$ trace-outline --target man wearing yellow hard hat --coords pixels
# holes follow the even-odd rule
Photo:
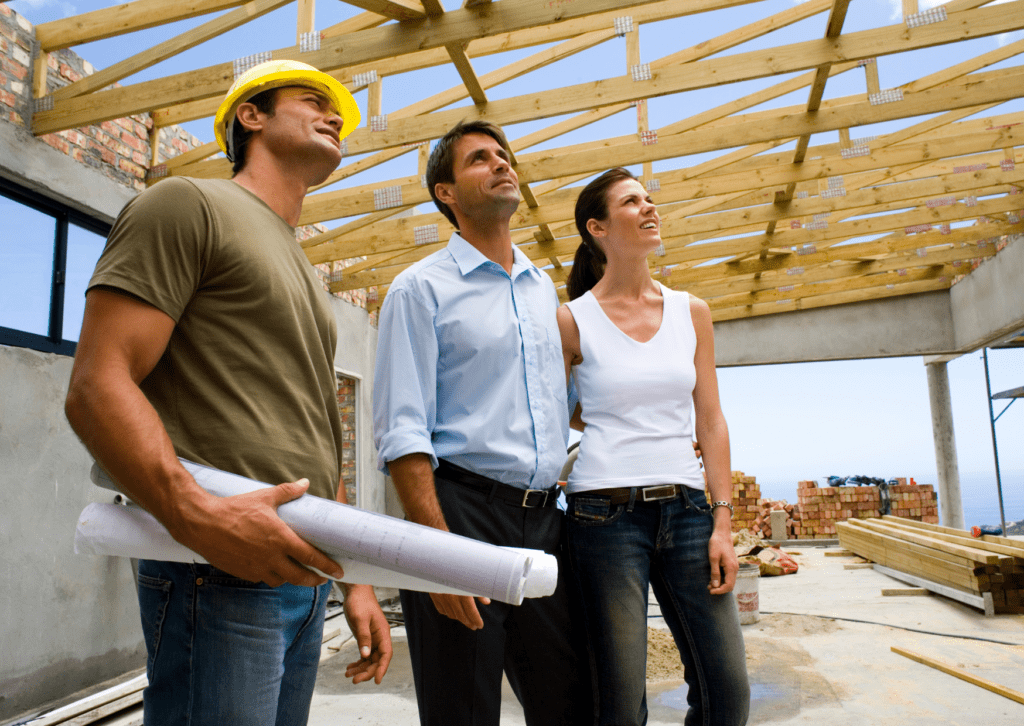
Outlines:
[[[349,92],[337,80],[304,63],[280,59],[256,66],[237,77],[214,118],[217,142],[235,166],[233,179],[168,178],[133,199],[118,216],[91,282],[66,405],[69,421],[96,458],[128,494],[210,565],[139,561],[138,588],[150,683],[144,694],[145,724],[306,724],[315,680],[329,584],[306,565],[337,577],[342,568],[302,540],[277,517],[276,507],[305,493],[344,501],[344,487],[339,487],[342,440],[333,361],[337,335],[327,293],[294,237],[306,189],[324,181],[342,160],[341,140],[359,125],[360,113]],[[347,670],[355,682],[382,679],[392,655],[388,626],[370,586],[347,586],[345,610],[363,656]],[[279,486],[237,497],[217,498],[201,489],[178,461],[179,457]]]

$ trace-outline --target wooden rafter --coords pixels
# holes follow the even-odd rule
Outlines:
[[[511,220],[513,242],[561,287],[579,242],[572,217],[578,181],[614,165],[640,166],[661,213],[664,254],[649,259],[657,279],[705,298],[719,321],[946,289],[980,262],[997,254],[992,239],[1024,232],[1024,111],[979,118],[997,105],[1024,97],[1024,65],[984,70],[1024,52],[1024,40],[1005,44],[884,92],[878,70],[905,53],[1024,29],[1024,1],[954,0],[944,6],[948,20],[842,32],[850,0],[809,0],[642,63],[640,26],[757,2],[753,0],[591,0],[557,4],[544,0],[467,0],[447,12],[439,0],[349,0],[363,12],[319,32],[320,50],[292,46],[270,51],[273,58],[299,58],[329,72],[355,92],[367,89],[366,116],[384,117],[385,96],[403,85],[382,80],[441,65],[455,68],[462,83],[427,98],[411,97],[372,129],[358,129],[347,139],[350,160],[308,196],[301,223],[327,222],[332,228],[301,242],[310,263],[331,265],[333,291],[374,288],[368,307],[374,309],[402,269],[445,245],[452,226],[438,212],[414,213],[430,199],[421,182],[429,144],[459,120],[479,118],[507,125],[552,119],[511,142],[524,202]],[[137,0],[125,5],[37,26],[36,98],[46,95],[44,70],[52,51],[217,11],[212,20],[52,92],[33,117],[32,131],[39,135],[150,110],[156,128],[212,115],[235,74],[230,62],[118,88],[110,85],[291,0]],[[628,73],[558,89],[550,72],[534,92],[509,97],[500,85],[603,43]],[[771,82],[653,129],[655,104],[696,91],[771,78]],[[230,169],[212,142],[166,161],[150,181],[178,174],[227,178]],[[822,37],[724,55],[726,51],[828,11]],[[828,78],[863,66],[866,92],[825,100]],[[540,51],[477,75],[474,59],[535,46]],[[296,42],[315,29],[312,0],[296,0]],[[620,135],[580,142],[565,136],[605,119]],[[882,123],[898,127],[871,141],[856,138],[856,127]],[[406,168],[385,179],[364,175],[387,161]],[[807,88],[807,102],[781,108],[778,99]],[[830,142],[811,146],[812,134],[837,133]],[[380,189],[401,199],[381,209]],[[918,10],[915,0],[905,1],[904,15]],[[425,227],[434,243],[417,244]],[[624,110],[637,122],[626,128]]]

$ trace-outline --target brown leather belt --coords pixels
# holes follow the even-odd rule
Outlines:
[[[490,497],[499,499],[509,504],[526,508],[553,506],[557,501],[559,490],[557,485],[549,489],[523,489],[502,483],[467,470],[443,459],[439,459],[439,464],[434,476],[486,494]]]
[[[612,488],[578,492],[570,496],[572,497],[593,495],[610,498],[610,504],[621,504],[629,502],[632,495],[634,502],[648,502],[674,499],[682,493],[685,485],[660,485],[660,486]]]

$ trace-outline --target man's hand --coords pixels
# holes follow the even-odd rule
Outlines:
[[[381,609],[372,587],[368,585],[345,585],[344,608],[346,619],[359,647],[361,659],[347,665],[345,676],[352,678],[353,683],[360,683],[372,679],[379,685],[387,671],[393,652],[390,634],[390,627]]]
[[[473,597],[448,594],[431,593],[430,595],[437,610],[442,614],[461,623],[471,630],[478,630],[484,628],[484,623]],[[490,599],[485,597],[478,597],[480,603],[486,605],[490,604]]]
[[[733,590],[735,583],[739,565],[732,543],[731,529],[727,526],[723,527],[716,525],[709,542],[709,557],[711,569],[711,579],[708,587],[711,594],[716,595],[725,594]],[[728,518],[724,520],[728,526]],[[726,508],[720,508],[727,512]]]
[[[339,580],[344,574],[340,565],[303,540],[278,517],[277,507],[303,495],[310,485],[307,479],[302,480],[235,496],[222,498],[207,494],[183,509],[182,517],[171,531],[175,538],[204,557],[211,564],[237,577],[275,587],[285,583],[303,586],[319,586],[327,580],[306,568],[313,567]]]

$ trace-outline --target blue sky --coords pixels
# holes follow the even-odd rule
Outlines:
[[[795,482],[801,479],[819,479],[828,475],[912,476],[920,483],[935,482],[935,465],[925,369],[920,358],[721,369],[719,373],[723,404],[732,434],[733,467],[758,477],[767,493],[795,499]],[[984,377],[979,351],[949,363],[959,460],[968,510],[993,519],[980,505],[995,505],[994,471]],[[131,83],[295,43],[295,7],[290,5],[124,81]],[[792,0],[769,1],[641,27],[641,61],[649,62],[795,5]],[[625,41],[616,39],[488,92],[492,99],[625,74]],[[1023,38],[1024,32],[1018,32],[879,59],[881,88],[890,88]],[[1011,407],[997,424],[1010,520],[1024,517],[1024,403]],[[786,79],[777,77],[652,100],[648,105],[653,129]],[[99,69],[207,20],[209,16],[74,48]],[[449,66],[384,79],[384,111],[389,112],[460,82],[454,68]],[[36,24],[114,4],[103,0],[14,0],[8,5]],[[850,32],[901,22],[901,0],[853,0],[843,30]],[[824,13],[730,50],[730,54],[821,37],[828,13]],[[993,351],[990,361],[994,392],[1024,385],[1024,351]],[[635,132],[635,118],[623,113],[533,150]],[[357,177],[359,184],[415,174],[415,154],[410,154]],[[829,80],[825,98],[864,92],[864,74],[859,69]],[[361,11],[335,0],[317,4],[316,28],[321,29]],[[472,61],[480,74],[537,51],[533,48]],[[888,132],[912,123],[903,121],[852,130],[854,138]],[[507,128],[513,139],[559,120],[550,119]],[[188,123],[188,129],[205,141],[213,140],[210,119]],[[806,103],[806,89],[766,104],[764,108]],[[700,163],[704,155],[654,164],[657,171]],[[985,115],[1022,111],[1024,103],[1018,101],[995,108]],[[814,136],[812,145],[838,141],[836,132]],[[1018,65],[1020,58],[1012,58],[992,68]],[[444,0],[446,9],[459,8],[461,0]],[[922,9],[939,3],[923,0]],[[364,91],[356,99],[365,108]]]

